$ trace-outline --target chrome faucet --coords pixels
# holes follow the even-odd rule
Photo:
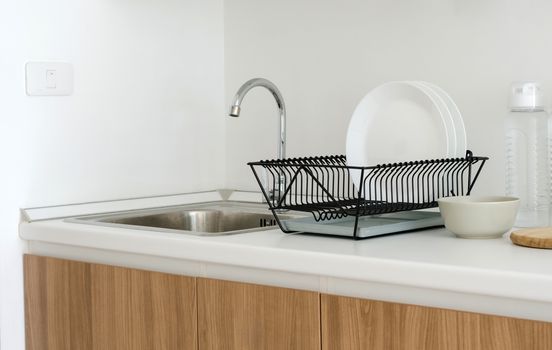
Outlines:
[[[233,100],[233,103],[230,109],[229,116],[238,118],[241,110],[240,106],[245,95],[253,88],[259,86],[268,89],[275,99],[278,107],[280,121],[278,131],[278,159],[284,159],[286,155],[286,111],[283,97],[275,84],[268,80],[263,78],[254,78],[244,83],[238,90]],[[284,179],[282,174],[279,174],[278,181],[273,190],[269,192],[269,197],[273,202],[275,199],[277,204],[281,198],[280,196],[284,191]]]
[[[285,158],[286,138],[286,112],[283,97],[275,84],[264,78],[254,78],[244,83],[237,92],[233,100],[233,104],[230,109],[229,116],[238,118],[241,110],[240,106],[245,95],[253,88],[259,86],[264,87],[269,90],[275,99],[278,107],[280,120],[278,134],[279,134],[278,145],[278,158],[281,159]]]

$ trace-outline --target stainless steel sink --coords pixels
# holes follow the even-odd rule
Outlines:
[[[104,214],[70,219],[66,221],[99,225],[161,231],[167,231],[199,235],[227,235],[276,228],[277,222],[272,214],[265,206],[261,205],[246,203],[222,201],[175,207],[133,211],[122,213]],[[289,219],[299,217],[298,215],[278,215],[282,219]]]
[[[233,212],[209,209],[202,210],[183,210],[172,212],[132,217],[110,218],[99,221],[101,222],[164,228],[171,229],[214,233],[240,230],[254,228],[260,228],[268,226],[273,226],[277,224],[271,213],[265,214],[245,212]]]

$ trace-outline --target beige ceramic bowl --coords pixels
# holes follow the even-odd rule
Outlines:
[[[498,238],[511,229],[514,224],[519,204],[519,199],[514,197],[496,196],[459,196],[457,197],[449,197],[438,199],[439,208],[445,224],[446,228],[457,236],[463,238]]]

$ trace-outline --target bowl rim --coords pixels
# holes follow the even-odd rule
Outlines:
[[[454,196],[438,198],[437,201],[439,203],[453,203],[464,204],[477,205],[498,204],[502,204],[520,202],[518,197],[498,195],[478,195],[474,196],[468,195],[470,196]]]

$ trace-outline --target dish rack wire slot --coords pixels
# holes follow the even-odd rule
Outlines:
[[[464,158],[449,158],[382,164],[371,166],[348,166],[345,155],[339,155],[266,160],[248,163],[252,170],[268,205],[283,232],[290,233],[279,219],[278,214],[290,210],[311,213],[316,221],[338,219],[350,216],[355,217],[355,224],[352,236],[356,238],[358,218],[364,216],[437,207],[437,198],[452,196],[469,195],[488,157],[475,156],[468,150]]]

